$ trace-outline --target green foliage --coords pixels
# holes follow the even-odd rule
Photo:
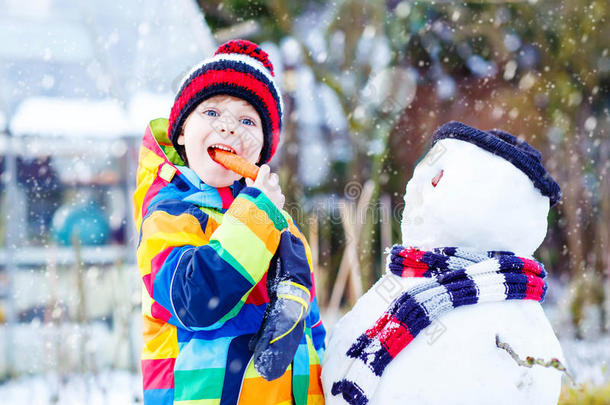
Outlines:
[[[229,28],[233,25],[252,20],[260,23],[261,31],[249,39],[261,42],[267,40],[278,41],[290,31],[290,23],[294,17],[301,14],[309,5],[323,3],[323,0],[315,0],[306,2],[296,1],[268,0],[198,0],[198,4],[205,14],[206,22],[213,31]]]

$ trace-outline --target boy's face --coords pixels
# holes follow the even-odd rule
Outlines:
[[[263,145],[263,134],[262,123],[258,113],[250,104],[242,99],[226,95],[218,95],[209,98],[200,103],[189,115],[185,121],[182,132],[177,139],[178,144],[184,145],[189,167],[198,175],[203,182],[214,187],[224,187],[232,185],[234,181],[239,180],[241,176],[225,168],[210,157],[209,150],[217,146],[228,147],[233,152],[252,163],[258,162]]]

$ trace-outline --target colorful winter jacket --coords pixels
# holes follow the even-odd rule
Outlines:
[[[323,404],[320,360],[323,356],[325,331],[322,325],[314,289],[304,335],[291,365],[280,379],[267,381],[258,374],[251,361],[252,353],[248,348],[249,339],[259,330],[268,301],[266,275],[283,232],[290,232],[301,240],[311,269],[310,251],[307,242],[288,214],[280,210],[257,188],[241,186],[237,181],[231,188],[217,189],[217,201],[197,197],[200,191],[179,168],[183,163],[167,136],[167,119],[158,119],[151,122],[145,133],[139,155],[136,190],[134,194],[135,222],[140,232],[136,258],[143,281],[142,298],[144,346],[142,353],[144,404],[235,405]]]

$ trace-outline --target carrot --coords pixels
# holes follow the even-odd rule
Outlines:
[[[255,180],[258,174],[259,168],[238,155],[223,150],[213,149],[210,153],[212,159],[224,166],[226,168],[242,176]]]

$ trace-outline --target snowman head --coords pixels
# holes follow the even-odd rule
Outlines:
[[[405,205],[401,227],[404,245],[428,249],[444,246],[455,246],[483,250],[497,250],[512,251],[517,254],[531,256],[546,236],[548,208],[560,199],[560,189],[541,164],[539,152],[528,144],[507,133],[497,130],[485,132],[457,122],[451,122],[439,128],[435,133],[433,146],[416,167],[412,178],[406,186]]]

